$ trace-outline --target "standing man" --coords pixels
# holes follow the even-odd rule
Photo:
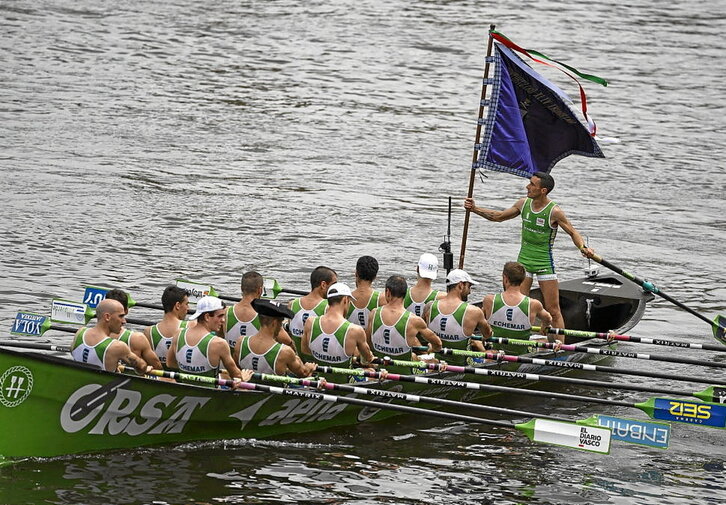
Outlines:
[[[132,352],[143,359],[149,365],[155,369],[162,369],[162,364],[159,358],[151,347],[150,343],[142,332],[137,332],[122,326],[120,333],[111,336],[128,345]],[[128,294],[119,288],[110,290],[106,293],[105,298],[115,300],[120,302],[124,309],[124,315],[127,316],[129,311],[128,304]]]
[[[311,317],[306,321],[302,341],[302,354],[312,356],[317,363],[329,366],[351,368],[353,356],[359,356],[363,363],[370,363],[374,357],[368,345],[365,330],[360,326],[354,324],[347,320],[345,315],[352,300],[352,294],[350,288],[342,283],[335,283],[329,287],[327,294],[328,310],[324,315],[317,317]]]
[[[424,309],[424,318],[428,323],[428,327],[436,333],[446,347],[453,349],[466,350],[485,351],[483,344],[479,341],[470,338],[478,328],[484,339],[489,338],[492,334],[492,330],[485,318],[484,313],[481,309],[467,303],[472,286],[478,284],[464,270],[456,269],[449,272],[446,279],[447,292],[445,297],[433,301]],[[447,361],[451,364],[460,365],[466,364],[467,360],[460,356],[453,356]]]
[[[412,347],[420,345],[419,337],[429,344],[430,351],[437,352],[441,350],[442,346],[441,340],[426,324],[422,318],[404,308],[404,297],[407,291],[407,282],[402,276],[394,275],[387,279],[384,293],[386,304],[372,311],[367,332],[369,346],[376,357],[382,358],[387,356],[393,359],[409,361],[418,360],[418,356],[413,353]],[[411,368],[389,365],[385,365],[388,372],[403,374],[412,374]]]
[[[224,323],[225,313],[225,307],[220,299],[212,296],[205,296],[197,302],[196,311],[189,319],[198,321],[194,328],[181,328],[173,338],[167,356],[167,367],[179,370],[184,373],[217,378],[221,368],[225,369],[231,378],[241,379],[247,381],[251,376],[248,370],[244,375],[232,358],[229,345],[224,339],[216,336],[214,332],[218,331]]]
[[[74,360],[92,365],[107,371],[116,371],[120,360],[133,367],[138,374],[142,375],[151,369],[142,358],[133,353],[128,345],[110,336],[120,333],[126,321],[124,307],[118,300],[105,299],[100,302],[96,308],[97,324],[93,327],[82,327],[77,331],[71,346],[71,354]]]
[[[554,326],[560,328],[565,327],[559,304],[559,286],[555,269],[552,248],[558,228],[562,228],[571,238],[574,244],[585,257],[591,257],[596,253],[585,245],[583,238],[570,222],[560,207],[547,196],[554,188],[555,182],[551,175],[544,172],[535,172],[526,188],[528,196],[520,199],[509,209],[498,211],[477,207],[472,198],[465,198],[464,208],[490,221],[501,222],[522,215],[521,246],[518,261],[524,265],[527,277],[520,287],[523,294],[528,295],[536,275],[543,296],[544,307],[552,316]]]
[[[289,323],[290,335],[295,345],[296,351],[299,356],[303,357],[301,346],[301,341],[307,319],[313,316],[321,316],[325,313],[328,303],[326,299],[328,289],[332,285],[337,282],[337,275],[335,271],[325,266],[317,266],[310,275],[311,291],[302,297],[291,300],[289,307],[294,316]]]
[[[362,256],[357,261],[355,275],[356,289],[352,292],[353,302],[349,305],[348,312],[346,316],[348,320],[364,328],[367,328],[369,316],[370,312],[381,304],[380,293],[372,288],[372,284],[376,277],[379,269],[379,265],[376,259],[371,256]]]
[[[257,312],[252,305],[253,300],[261,298],[264,288],[264,279],[262,275],[254,271],[244,272],[241,281],[241,289],[242,297],[240,301],[226,309],[226,319],[219,336],[224,337],[233,351],[240,337],[256,335],[260,330],[261,323]],[[295,350],[294,343],[286,331],[281,326],[275,337],[277,341],[290,347]]]
[[[185,320],[189,309],[188,294],[184,289],[174,285],[169,285],[164,291],[161,298],[164,315],[161,321],[155,325],[146,327],[144,333],[154,351],[162,364],[165,366],[168,352],[174,335],[178,332],[180,328],[192,327],[196,322]]]
[[[482,309],[493,331],[493,336],[514,339],[529,339],[531,335],[531,328],[537,316],[540,320],[543,335],[546,335],[546,330],[552,323],[552,317],[544,308],[542,303],[523,294],[520,290],[520,286],[526,277],[524,266],[517,262],[507,262],[504,266],[502,274],[503,292],[495,294],[486,295],[483,301]]]
[[[292,348],[277,341],[276,337],[282,329],[283,319],[293,317],[292,313],[287,307],[278,305],[268,300],[256,299],[251,302],[251,307],[257,315],[260,325],[259,331],[251,336],[240,336],[233,353],[233,358],[241,369],[250,369],[258,373],[282,375],[290,373],[298,377],[307,377],[311,375],[317,366],[313,363],[303,363]]]
[[[417,280],[416,284],[407,290],[403,302],[405,309],[420,317],[423,315],[424,308],[427,303],[431,302],[441,295],[440,293],[432,288],[432,281],[438,278],[438,260],[436,256],[430,253],[425,253],[421,255],[417,265]]]

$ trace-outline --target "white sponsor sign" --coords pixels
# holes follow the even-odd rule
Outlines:
[[[84,303],[74,302],[58,299],[52,299],[51,316],[51,321],[74,324],[86,324],[86,320],[85,316],[87,307]]]
[[[209,295],[214,291],[212,286],[180,279],[176,279],[176,284],[177,286],[187,291],[189,303],[193,303],[195,304],[203,297]]]
[[[611,433],[611,429],[577,425],[570,423],[540,419],[536,419],[534,431],[534,441],[553,444],[572,448],[605,454],[610,453]]]

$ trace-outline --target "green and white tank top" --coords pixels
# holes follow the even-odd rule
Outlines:
[[[132,330],[128,329],[124,329],[119,335],[117,338],[119,341],[123,342],[129,346],[131,348],[131,344],[130,339],[133,332]]]
[[[468,306],[468,302],[461,302],[453,313],[447,314],[440,312],[439,307],[439,300],[435,300],[432,305],[430,317],[429,328],[437,334],[445,347],[452,349],[465,350],[469,350],[469,339],[470,335],[465,335],[463,327],[464,316]],[[458,356],[447,356],[446,361],[451,364],[456,365],[464,365],[468,362],[466,357]]]
[[[414,300],[411,294],[411,290],[412,289],[408,288],[405,295],[403,304],[406,309],[407,310],[420,317],[422,317],[423,311],[426,304],[436,299],[439,292],[436,290],[431,290],[424,300],[419,302]]]
[[[323,332],[320,322],[320,317],[315,317],[313,324],[310,341],[310,348],[313,359],[320,364],[339,367],[350,368],[352,361],[352,355],[348,355],[345,351],[345,342],[347,337],[347,333],[352,323],[346,320],[331,334]]]
[[[494,298],[491,317],[487,320],[492,328],[494,337],[498,337],[516,339],[528,339],[531,333],[530,312],[530,298],[525,296],[521,302],[515,306],[511,306],[506,304],[501,293],[497,293]]]
[[[551,214],[557,203],[551,200],[544,208],[537,212],[532,211],[532,199],[527,198],[523,205],[521,213],[522,224],[521,237],[521,246],[518,261],[525,265],[528,271],[535,271],[539,269],[551,268],[553,264],[552,248],[557,232],[557,226],[551,226]]]
[[[380,295],[381,292],[373,291],[366,306],[363,308],[358,308],[352,303],[350,303],[346,317],[351,322],[365,328],[367,327],[370,313],[373,310],[377,307]]]
[[[298,299],[294,299],[291,305],[291,311],[295,314],[289,325],[290,331],[290,335],[295,345],[298,356],[302,356],[301,349],[301,340],[304,330],[304,326],[307,319],[312,316],[320,316],[324,314],[328,304],[327,300],[321,300],[312,310],[304,309],[301,304],[299,297]]]
[[[93,346],[86,344],[84,336],[88,328],[83,327],[75,337],[71,349],[71,354],[74,360],[96,366],[105,371],[105,357],[109,347],[115,340],[110,337],[106,337]]]
[[[234,311],[234,305],[227,307],[225,329],[225,338],[230,346],[233,350],[240,336],[249,337],[258,333],[260,326],[259,315],[256,313],[252,320],[248,321],[242,321],[237,318]]]
[[[159,324],[152,326],[150,334],[151,334],[152,347],[163,366],[165,365],[168,351],[171,345],[173,336],[169,337],[163,335],[159,328]],[[182,329],[187,328],[188,321],[182,320],[179,327]]]
[[[190,345],[186,343],[186,336],[188,329],[186,328],[181,331],[177,344],[176,358],[180,371],[191,374],[202,375],[217,378],[218,367],[211,366],[208,355],[208,347],[215,335],[213,333],[209,333],[202,338],[196,345]]]
[[[406,340],[406,332],[408,323],[412,313],[408,311],[404,311],[394,325],[387,325],[383,322],[381,314],[382,309],[379,309],[376,313],[373,320],[371,337],[372,349],[373,354],[377,357],[382,358],[387,356],[393,359],[410,361],[414,359],[412,351]],[[411,374],[411,368],[392,365],[386,365],[385,369],[392,373],[405,374],[403,375]]]
[[[268,350],[261,354],[258,354],[252,351],[249,345],[250,337],[243,337],[240,342],[240,352],[238,362],[240,369],[250,369],[263,374],[276,374],[276,363],[279,355],[283,348],[283,344],[277,343],[273,344]]]

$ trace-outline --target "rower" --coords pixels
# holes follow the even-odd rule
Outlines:
[[[544,308],[541,302],[524,295],[520,290],[520,286],[527,276],[524,266],[520,263],[512,261],[505,263],[502,274],[503,293],[485,295],[481,306],[486,318],[493,330],[493,336],[514,339],[527,339],[536,340],[541,337],[531,336],[531,328],[537,317],[541,322],[542,334],[546,335],[546,329],[552,325],[552,316]]]
[[[298,355],[302,356],[301,351],[301,341],[307,319],[312,316],[321,316],[325,313],[328,303],[326,299],[328,288],[333,284],[337,282],[337,275],[335,271],[325,266],[317,266],[310,275],[311,290],[308,294],[290,301],[289,306],[294,315],[289,324],[289,333],[294,343]]]
[[[380,295],[380,292],[374,290],[372,284],[376,277],[379,269],[379,265],[376,259],[371,256],[362,256],[357,261],[355,275],[355,281],[356,287],[352,294],[354,300],[349,306],[346,316],[348,320],[364,328],[368,328],[368,319],[371,311],[382,304],[383,299]]]
[[[116,371],[119,361],[131,365],[141,375],[151,369],[142,358],[133,353],[127,344],[110,336],[120,333],[126,321],[124,307],[118,300],[105,299],[100,302],[96,308],[97,324],[93,327],[82,327],[76,333],[71,348],[71,354],[74,360],[94,365],[103,370],[110,371]]]
[[[484,338],[489,338],[492,333],[491,327],[486,320],[482,310],[466,302],[472,286],[479,283],[472,279],[468,273],[460,269],[453,269],[446,277],[447,292],[445,296],[426,305],[424,312],[424,318],[428,323],[428,327],[434,331],[442,341],[445,347],[453,349],[484,351],[484,346],[480,341],[469,339],[478,328]],[[460,365],[467,363],[467,358],[454,356],[449,360],[449,364]]]
[[[111,336],[128,345],[133,353],[142,358],[154,369],[162,369],[162,363],[157,355],[152,348],[149,341],[142,332],[134,331],[123,326],[118,334],[113,334]],[[122,305],[124,309],[124,315],[128,316],[129,311],[128,304],[128,294],[124,291],[120,289],[111,289],[106,293],[105,298],[119,301]]]
[[[261,297],[264,290],[264,279],[262,275],[254,271],[244,272],[241,281],[241,289],[242,297],[240,301],[226,309],[226,319],[219,336],[224,337],[233,351],[240,337],[256,335],[260,329],[261,324],[258,314],[252,306],[252,301]],[[274,338],[279,342],[289,346],[295,351],[294,343],[287,332],[281,326]]]
[[[303,354],[311,355],[318,364],[347,368],[351,367],[353,356],[359,356],[366,363],[370,363],[374,357],[368,345],[365,330],[361,327],[350,322],[344,317],[353,298],[350,288],[342,283],[335,283],[330,286],[327,292],[328,310],[324,315],[317,317],[311,317],[305,322],[304,333],[301,341]]]
[[[374,355],[380,358],[389,357],[396,360],[419,360],[418,356],[412,352],[412,347],[420,345],[419,336],[428,343],[430,351],[436,352],[441,350],[442,344],[440,339],[426,324],[422,318],[404,308],[404,298],[407,291],[407,283],[404,277],[394,274],[387,279],[384,293],[385,305],[372,311],[367,333],[369,345]],[[412,373],[411,368],[385,364],[387,371],[406,375]]]
[[[417,316],[422,316],[426,304],[444,296],[444,294],[432,288],[432,281],[436,279],[438,275],[438,258],[434,255],[429,253],[425,253],[420,256],[416,269],[417,275],[417,281],[411,288],[407,289],[403,302],[405,309],[413,313]]]
[[[149,326],[144,329],[144,333],[154,351],[163,365],[165,365],[168,352],[173,337],[178,331],[181,328],[193,327],[197,322],[185,320],[189,309],[188,294],[186,290],[174,285],[169,285],[164,291],[161,298],[164,315],[161,321],[153,326]]]
[[[289,308],[277,304],[268,300],[256,299],[251,302],[251,309],[255,311],[260,326],[258,332],[251,336],[240,336],[233,353],[234,361],[243,369],[250,369],[263,374],[270,374],[283,375],[290,373],[298,377],[307,377],[311,375],[317,366],[313,363],[303,363],[292,348],[277,341],[277,336],[282,329],[283,319],[294,317]]]
[[[225,313],[224,303],[218,298],[210,296],[204,296],[197,303],[195,313],[189,318],[198,322],[193,328],[180,328],[173,338],[167,356],[167,368],[177,369],[184,373],[199,375],[217,378],[221,368],[225,368],[227,373],[231,377],[248,381],[251,377],[252,372],[248,370],[243,372],[237,366],[231,355],[230,348],[226,341],[215,334],[224,323]]]

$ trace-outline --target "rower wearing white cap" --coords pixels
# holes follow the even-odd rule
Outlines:
[[[365,330],[361,327],[352,323],[346,319],[345,315],[353,298],[350,288],[342,283],[335,283],[327,290],[328,310],[324,315],[308,319],[305,324],[302,342],[302,352],[312,356],[317,363],[326,365],[346,368],[351,367],[353,356],[359,356],[364,363],[369,363],[374,357],[367,343]]]
[[[436,299],[444,296],[444,294],[432,288],[432,281],[438,278],[438,258],[434,255],[429,253],[425,253],[421,255],[417,265],[417,281],[414,286],[408,288],[403,301],[404,308],[420,317],[422,316],[426,304]]]
[[[379,269],[378,261],[373,256],[361,256],[357,261],[355,275],[356,288],[352,293],[354,300],[349,306],[346,316],[348,320],[366,329],[368,325],[369,315],[371,311],[383,303],[383,297],[380,296],[381,293],[373,289],[372,284],[376,277]]]
[[[327,306],[326,294],[330,286],[337,282],[337,273],[333,270],[324,266],[318,266],[313,271],[310,276],[311,289],[309,293],[300,298],[293,299],[288,306],[294,314],[289,324],[289,333],[295,345],[297,353],[302,356],[301,351],[301,341],[307,319],[314,316],[320,316],[325,313]]]
[[[467,303],[472,286],[478,284],[468,273],[460,269],[456,269],[449,272],[446,278],[447,293],[445,297],[435,300],[425,307],[424,318],[428,323],[428,327],[434,331],[441,339],[445,347],[456,349],[484,351],[484,347],[480,341],[469,339],[478,328],[484,338],[489,338],[492,334],[492,330],[485,318],[484,313],[481,309]],[[449,362],[453,364],[465,364],[467,359],[454,356]]]
[[[225,313],[224,303],[218,298],[210,296],[206,296],[197,301],[196,312],[189,318],[198,322],[193,328],[181,328],[173,338],[167,356],[167,367],[186,373],[213,377],[217,378],[220,369],[225,368],[230,377],[247,380],[252,376],[249,369],[243,374],[232,358],[229,346],[225,340],[215,335],[224,323]]]
[[[258,373],[284,375],[290,373],[298,377],[305,377],[310,376],[317,366],[313,363],[303,363],[292,348],[277,341],[276,337],[281,330],[284,319],[293,317],[292,313],[287,307],[279,305],[269,300],[256,299],[251,302],[251,308],[256,312],[260,325],[259,331],[251,336],[240,336],[234,348],[233,357],[240,368],[253,370]]]

